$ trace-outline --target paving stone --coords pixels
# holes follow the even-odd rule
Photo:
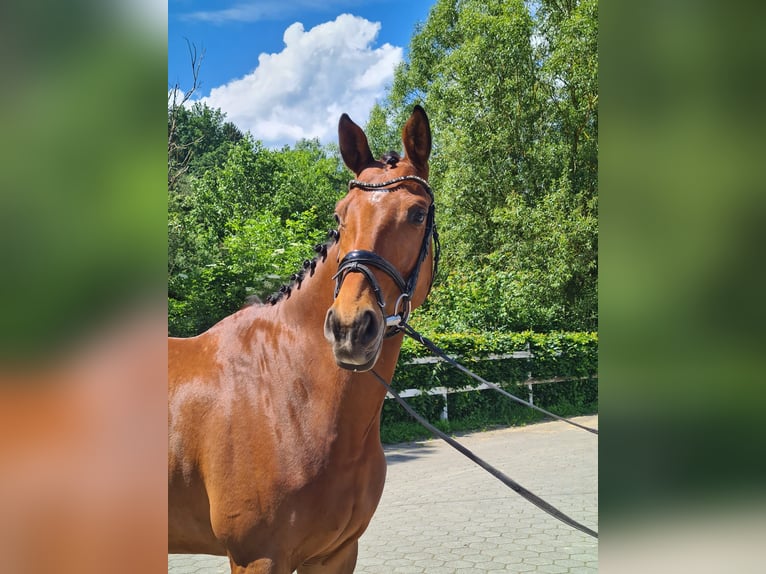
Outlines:
[[[468,560],[462,560],[456,559],[448,562],[448,565],[454,569],[467,568],[471,568],[475,572],[475,562]]]
[[[586,565],[581,561],[569,559],[563,559],[561,560],[554,560],[554,564],[566,568],[570,569],[579,567],[580,569]]]
[[[504,568],[505,565],[491,560],[484,561],[475,563],[475,571],[483,572],[491,570],[500,569]]]
[[[526,550],[534,553],[538,555],[544,553],[550,549],[550,545],[543,543],[538,543],[534,544],[530,544],[526,546]],[[552,562],[549,559],[548,562]]]
[[[549,552],[541,552],[540,555],[542,558],[546,558],[550,559],[554,561],[559,560],[563,560],[568,558],[570,554],[560,551],[553,551]]]
[[[593,555],[589,553],[583,553],[581,549],[578,549],[577,553],[571,554],[570,558],[574,560],[581,560],[586,563],[593,558]]]
[[[464,550],[464,554],[467,554],[472,551],[476,551],[476,553],[485,550],[489,550],[497,548],[498,544],[494,542],[490,542],[485,539],[485,540],[477,542],[473,542],[469,544],[469,547]]]
[[[407,559],[403,558],[392,558],[386,561],[386,565],[391,567],[404,566],[409,566],[411,562]]]
[[[414,565],[421,567],[425,569],[425,571],[430,572],[434,568],[440,567],[445,565],[445,561],[438,559],[423,559],[421,560],[417,560],[413,562]],[[365,559],[365,564],[367,561]]]
[[[538,556],[536,557],[531,557],[526,559],[524,563],[534,564],[539,566],[553,564],[552,560]]]
[[[567,573],[568,569],[564,567],[552,564],[546,564],[548,565],[543,565],[536,571],[541,573],[550,574],[562,574]]]
[[[537,570],[537,566],[530,564],[523,563],[521,564],[515,565],[511,571],[519,573],[526,572],[534,572]]]
[[[482,554],[486,548],[487,544],[486,542],[474,542],[467,547],[463,547],[460,551],[461,555],[466,556],[472,556]],[[491,548],[496,548],[496,545],[490,545]]]
[[[439,567],[430,567],[426,570],[427,574],[454,574],[454,568],[446,564]],[[360,572],[359,566],[358,564],[355,572]]]

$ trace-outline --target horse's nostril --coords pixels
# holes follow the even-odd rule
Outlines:
[[[372,311],[368,310],[363,313],[361,318],[359,331],[361,340],[363,344],[367,344],[374,340],[378,335],[379,331],[378,316]]]
[[[327,313],[324,328],[325,336],[330,340],[334,339],[337,340],[340,334],[340,327],[338,323],[334,317],[334,313],[331,308]]]

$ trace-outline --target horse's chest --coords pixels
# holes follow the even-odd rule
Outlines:
[[[378,444],[377,448],[349,460],[332,455],[323,461],[298,462],[303,457],[294,452],[289,455],[283,454],[278,465],[267,475],[261,475],[257,472],[250,473],[247,487],[219,491],[220,499],[211,506],[222,511],[213,521],[218,535],[230,540],[238,539],[243,543],[249,538],[259,547],[266,539],[277,540],[307,559],[330,551],[349,539],[355,539],[365,530],[379,502],[385,479],[385,459]]]
[[[319,553],[338,546],[347,540],[358,538],[366,528],[376,509],[382,493],[385,479],[385,460],[381,455],[345,468],[330,470],[295,494],[293,499],[288,505],[292,530],[309,539],[311,547],[306,548],[306,554]]]
[[[275,497],[282,497],[283,503],[290,511],[296,522],[302,516],[304,521],[317,525],[322,524],[332,530],[336,529],[359,516],[369,518],[376,507],[382,493],[386,470],[385,459],[379,446],[352,457],[344,457],[329,453],[322,461],[310,460],[301,465],[286,464],[282,470],[282,479],[273,483]]]

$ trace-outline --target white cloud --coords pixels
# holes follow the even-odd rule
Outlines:
[[[372,48],[381,24],[348,14],[342,14],[333,21],[324,23],[306,31],[299,21],[285,29],[283,39],[286,47],[279,53],[259,55],[256,69],[243,77],[211,90],[210,95],[202,99],[210,106],[222,109],[227,115],[227,119],[269,146],[293,144],[297,139],[319,137],[324,143],[337,139],[337,122],[341,113],[346,112],[358,123],[366,122],[374,102],[383,96],[386,86],[391,83],[395,67],[402,59],[402,49],[387,43],[378,48]]]

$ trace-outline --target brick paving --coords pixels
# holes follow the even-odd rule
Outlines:
[[[385,489],[377,511],[361,540],[356,574],[421,574],[505,573],[584,574],[597,572],[598,541],[556,520],[535,507],[441,441],[429,440],[386,447],[388,471]],[[546,422],[519,428],[511,428],[460,436],[460,442],[522,485],[586,526],[598,531],[598,498],[597,437],[561,422]],[[229,572],[228,559],[203,555],[170,555],[168,574],[212,574]],[[598,427],[598,416],[575,418],[583,425]]]

